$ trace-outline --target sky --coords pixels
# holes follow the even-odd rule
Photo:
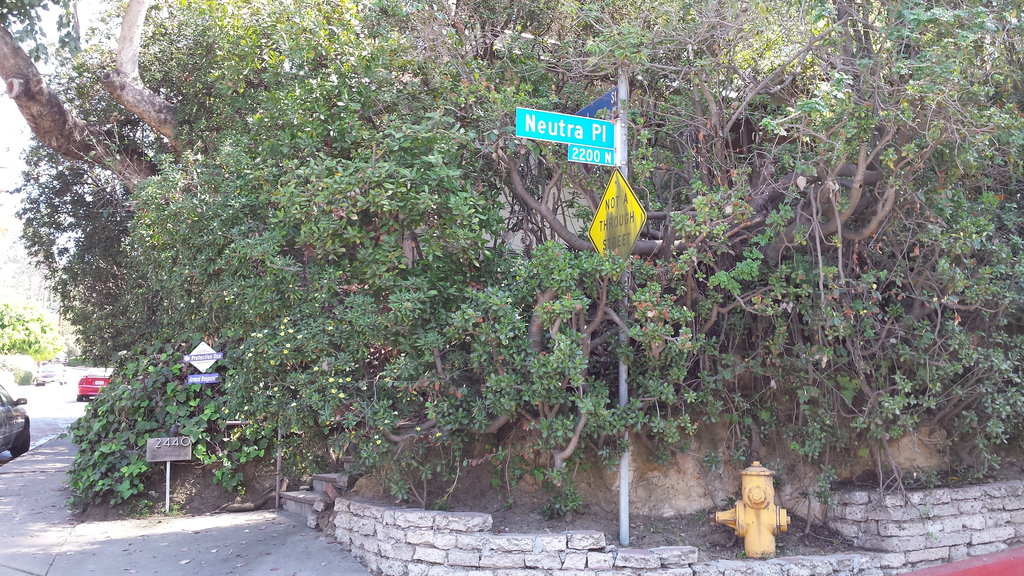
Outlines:
[[[23,148],[27,144],[30,132],[25,121],[18,112],[16,105],[8,96],[0,83],[0,161],[0,301],[11,303],[25,302],[46,303],[48,299],[41,274],[29,264],[26,252],[20,242],[21,223],[15,214],[20,201],[18,197],[4,192],[18,186],[21,180],[20,174],[25,164],[19,159]]]
[[[21,247],[15,243],[21,232],[21,224],[15,214],[18,204],[17,197],[4,193],[17,187],[21,181],[20,175],[24,165],[20,158],[21,152],[27,144],[30,132],[24,119],[19,113],[15,104],[6,94],[5,89],[0,89],[0,248],[3,254],[9,254],[13,251],[18,251]],[[4,293],[3,286],[0,286],[0,293]]]
[[[0,136],[0,179],[0,190],[10,190],[16,187],[20,182],[20,173],[24,166],[20,156],[29,139],[30,132],[24,119],[20,114],[14,101],[6,94],[6,90],[0,90]]]

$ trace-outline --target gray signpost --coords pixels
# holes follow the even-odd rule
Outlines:
[[[629,175],[628,158],[627,115],[629,96],[629,83],[625,68],[620,66],[617,86],[616,131],[616,159],[622,179],[628,182]],[[621,545],[628,546],[630,537],[629,528],[630,460],[630,440],[628,431],[624,434],[625,448],[619,462],[619,532]],[[618,364],[619,380],[619,405],[625,407],[628,403],[628,365],[621,357]],[[628,271],[624,270],[621,278],[624,290],[623,303],[623,318],[628,318],[628,293],[629,282]],[[620,329],[619,339],[624,348],[629,345],[629,336],[626,330]],[[628,252],[632,252],[632,243]],[[646,212],[643,217],[646,221]]]
[[[610,183],[611,197],[607,190],[589,234],[597,249],[603,255],[615,254],[627,258],[646,217],[646,213],[628,185],[628,162],[627,111],[629,96],[628,77],[625,68],[621,66],[616,88],[582,110],[581,114],[596,114],[600,110],[614,109],[615,121],[602,120],[582,115],[572,115],[522,108],[516,109],[516,137],[568,144],[568,161],[618,167]],[[625,436],[626,447],[619,462],[619,525],[620,543],[624,546],[629,545],[629,503],[630,461],[629,436],[628,431]],[[628,402],[628,366],[624,360],[619,360],[619,404],[624,407]],[[623,319],[628,309],[628,272],[624,271],[621,280],[626,291],[623,301]],[[620,330],[619,338],[624,348],[630,343],[627,330]],[[621,230],[614,230],[616,222]]]

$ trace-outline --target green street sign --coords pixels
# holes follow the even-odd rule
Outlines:
[[[568,149],[568,155],[567,159],[572,162],[585,163],[606,166],[617,166],[615,149],[608,149],[598,148],[573,144],[569,144]]]
[[[560,143],[572,144],[603,149],[615,149],[615,123],[610,121],[566,114],[522,108],[516,108],[516,137]]]

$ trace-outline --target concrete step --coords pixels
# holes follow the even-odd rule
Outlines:
[[[349,474],[343,473],[317,474],[313,475],[312,480],[312,487],[314,492],[324,493],[333,498],[346,492],[348,486]]]
[[[320,512],[333,507],[333,502],[325,494],[307,490],[285,492],[281,492],[281,511],[303,519],[309,527],[315,528]]]
[[[300,490],[281,493],[281,511],[286,514],[298,517],[304,520],[307,526],[311,528],[322,528],[321,523],[326,525],[333,522],[333,515],[323,513],[333,511],[335,498],[347,492],[349,476],[346,472],[336,473],[315,474],[312,478],[312,489],[305,486]]]

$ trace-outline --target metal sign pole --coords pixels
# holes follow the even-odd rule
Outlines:
[[[166,465],[165,472],[165,513],[169,513],[170,509],[170,491],[171,469],[171,462],[166,460],[165,465]]]
[[[618,102],[616,136],[616,160],[623,178],[628,180],[628,161],[627,110],[629,95],[628,77],[624,66],[620,66],[617,90]],[[629,520],[630,460],[629,435],[628,430],[624,434],[625,448],[620,458],[619,469],[619,536],[621,545],[629,546]],[[620,358],[618,367],[619,385],[619,406],[628,405],[628,366],[624,359]],[[622,319],[626,321],[628,308],[628,289],[629,285],[628,271],[623,271],[622,282],[624,290]],[[629,345],[629,333],[620,327],[619,339],[624,351]]]
[[[276,472],[275,475],[275,509],[281,509],[280,503],[282,479],[281,477],[282,469],[282,436],[281,417],[279,413],[277,436]]]

